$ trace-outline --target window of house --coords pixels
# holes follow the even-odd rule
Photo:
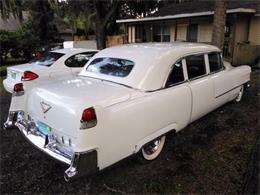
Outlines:
[[[198,36],[198,24],[191,24],[188,29],[189,29],[188,36],[188,40],[191,42],[197,42]]]
[[[209,64],[210,72],[215,72],[223,69],[223,65],[222,60],[220,53],[210,53],[209,55],[208,53]]]
[[[170,74],[168,78],[166,83],[166,87],[169,87],[176,84],[184,81],[184,76],[183,72],[182,63],[183,62],[180,61],[176,62],[173,66]]]
[[[188,76],[189,79],[192,79],[206,74],[206,69],[205,64],[204,55],[190,55],[192,56],[188,56],[184,59],[186,59],[186,63]]]
[[[157,25],[159,26],[154,26],[154,30],[153,33],[154,31],[153,35],[154,33],[153,40],[155,42],[170,42],[170,27],[168,26],[161,26]]]
[[[85,52],[87,53],[82,53],[74,55],[69,58],[65,61],[65,65],[72,68],[81,67],[82,67],[91,59],[93,55],[97,53],[98,52]]]

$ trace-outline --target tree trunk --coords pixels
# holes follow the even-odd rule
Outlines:
[[[106,37],[107,31],[106,33],[108,23],[111,22],[110,20],[116,12],[117,9],[120,1],[98,1],[99,0],[95,1],[94,2],[96,14],[96,32],[97,48],[100,49],[104,49],[106,46]],[[108,6],[110,7],[107,12],[106,6]]]
[[[99,24],[98,23],[100,22],[96,22],[96,35],[97,45],[97,49],[99,49],[100,50],[105,48],[106,46],[106,30],[104,26]]]
[[[226,20],[226,14],[227,0],[215,0],[215,8],[214,19],[212,37],[212,44],[218,47],[222,50],[224,45],[225,26]]]

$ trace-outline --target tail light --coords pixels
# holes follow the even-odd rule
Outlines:
[[[96,126],[97,122],[97,118],[96,116],[95,109],[92,107],[89,108],[85,109],[82,114],[81,121],[80,120],[81,124],[80,130],[81,129],[86,129],[91,128],[95,126]]]
[[[23,83],[18,83],[14,85],[13,91],[15,96],[19,96],[24,94],[24,92]]]
[[[39,77],[36,73],[29,71],[25,71],[21,79],[23,81],[30,81],[35,79]]]

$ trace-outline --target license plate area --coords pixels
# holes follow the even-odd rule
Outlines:
[[[52,129],[50,128],[52,127],[50,127],[46,124],[42,122],[39,122],[39,120],[36,124],[37,127],[40,133],[44,135],[49,135],[50,134]]]

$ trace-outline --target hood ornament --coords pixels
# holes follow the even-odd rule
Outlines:
[[[40,102],[41,107],[44,114],[49,111],[52,107],[46,103],[42,101],[43,102]]]

